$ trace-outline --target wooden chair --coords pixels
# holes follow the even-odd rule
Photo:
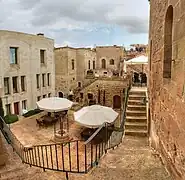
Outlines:
[[[37,124],[39,127],[43,126],[43,122],[37,119],[36,120]]]

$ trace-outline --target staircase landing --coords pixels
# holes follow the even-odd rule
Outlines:
[[[110,150],[101,161],[99,166],[90,173],[91,174],[86,175],[86,177],[80,179],[82,180],[137,180],[172,180],[172,179],[165,169],[157,155],[153,153],[148,145],[148,141],[146,137],[144,138],[130,136],[126,136],[123,140],[123,142],[119,147],[114,150]]]

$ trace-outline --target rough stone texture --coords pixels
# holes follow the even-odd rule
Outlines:
[[[122,59],[124,55],[123,47],[119,46],[98,46],[96,47],[97,59],[97,69],[102,69],[102,59],[105,59],[106,61],[106,68],[107,70],[112,69],[110,70],[117,69],[118,69],[120,62],[121,58]],[[111,59],[115,60],[114,61],[114,65],[111,65],[110,62]]]
[[[157,155],[151,151],[145,138],[125,137],[122,144],[114,150],[110,150],[102,159],[98,167],[93,169],[92,171],[85,175],[81,174],[69,174],[69,179],[72,180],[96,180],[94,179],[101,180],[111,180],[115,179],[122,180],[149,180],[147,179],[156,180],[171,180],[173,179],[169,176]],[[0,176],[1,180],[11,180],[9,179],[18,180],[41,180],[39,179],[46,180],[65,180],[65,173],[46,170],[45,172],[41,169],[22,164],[17,155],[12,150],[10,146],[7,146],[9,155],[9,160],[6,166],[2,169],[0,169]]]
[[[55,71],[53,51],[54,45],[54,41],[45,37],[41,36],[34,35],[16,32],[9,31],[5,31],[1,30],[0,33],[0,63],[1,61],[0,70],[0,87],[4,87],[4,77],[9,77],[10,90],[11,94],[5,96],[3,88],[2,95],[3,105],[11,104],[11,112],[14,113],[14,109],[13,104],[15,102],[19,102],[19,109],[21,114],[22,106],[22,101],[27,99],[27,108],[32,109],[36,107],[37,97],[51,93],[51,95],[55,95]],[[10,47],[18,47],[18,64],[10,65]],[[18,76],[18,89],[19,93],[13,93],[12,82],[12,76]],[[26,76],[26,91],[20,93],[21,81],[21,76]],[[45,57],[45,64],[41,65],[40,58],[40,49],[46,50]],[[40,84],[41,88],[37,90],[36,74],[40,74]],[[42,88],[42,73],[46,74],[45,78],[45,82],[46,86]],[[47,73],[50,73],[50,81],[51,85],[47,87]]]
[[[66,47],[62,47],[60,48],[55,48],[54,53],[55,53],[56,75],[56,92],[61,92],[65,95],[68,94],[70,89],[74,89],[78,86],[78,82],[81,82],[81,85],[83,85],[85,76],[87,71],[89,68],[89,60],[90,62],[90,69],[93,69],[93,61],[95,61],[95,66],[96,64],[96,55],[95,51],[90,49],[91,48],[78,48]],[[74,59],[74,70],[72,70],[72,59]]]
[[[113,107],[113,98],[116,94],[117,95],[121,98],[121,103],[123,103],[123,90],[128,87],[129,83],[129,78],[127,79],[122,78],[124,77],[115,77],[115,79],[111,78],[100,78],[88,86],[84,88],[81,90],[77,96],[77,98],[80,94],[81,93],[83,93],[83,98],[82,100],[83,104],[87,104],[88,100],[88,93],[89,93],[93,94],[93,98],[98,104],[98,90],[100,90],[100,104],[102,104],[103,106],[103,95],[105,89],[105,103],[104,105],[110,107]],[[121,108],[122,106],[124,104],[121,104]]]
[[[85,78],[89,69],[93,69],[93,71],[101,76],[105,74],[103,73],[105,72],[109,73],[106,75],[112,75],[112,71],[115,70],[119,70],[119,71],[123,69],[123,63],[120,63],[121,59],[123,59],[124,55],[124,52],[122,47],[118,46],[97,46],[97,47],[93,49],[87,48],[79,48],[65,47],[55,48],[54,53],[55,53],[56,73],[56,92],[63,92],[64,95],[68,94],[70,89],[74,89],[78,87],[78,82],[81,82],[81,86],[82,85],[88,81]],[[73,71],[71,68],[71,60],[74,59],[75,63],[75,67]],[[102,67],[102,62],[101,64],[102,59],[105,59],[106,63],[106,67],[104,70]],[[114,65],[110,65],[110,61],[112,58],[114,61]],[[95,67],[93,67],[93,60],[95,64]],[[90,68],[89,65],[89,61],[90,63]]]
[[[185,145],[184,141],[185,137],[185,117],[184,88],[184,69],[185,55],[184,46],[185,30],[184,32],[185,25],[184,21],[185,15],[185,0],[151,0],[150,3],[151,8],[150,13],[150,74],[149,86],[150,108],[151,116],[150,114],[151,124],[151,144],[161,153],[163,158],[169,169],[173,174],[175,179],[185,179]],[[172,48],[172,60],[173,58],[171,69],[171,79],[163,79],[163,71],[164,67],[163,64],[164,58],[169,55],[164,52],[164,47],[169,46],[165,40],[164,42],[164,37],[168,36],[169,39],[169,34],[164,34],[165,23],[164,23],[166,15],[167,9],[171,4],[173,7],[173,15]]]
[[[5,165],[6,161],[7,161],[7,157],[6,150],[2,141],[1,132],[0,135],[0,166]]]

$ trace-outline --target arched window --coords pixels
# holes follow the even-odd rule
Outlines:
[[[95,61],[93,61],[93,69],[95,69]]]
[[[88,62],[88,69],[92,68],[90,66],[90,59]]]
[[[114,65],[114,59],[111,59],[110,61],[110,65]]]
[[[167,10],[165,19],[164,40],[164,54],[163,71],[163,78],[167,78],[169,79],[171,78],[171,74],[172,58],[172,41],[173,25],[173,6],[170,5]]]
[[[75,67],[74,63],[74,59],[72,59],[72,69],[73,71]]]
[[[62,97],[64,96],[62,92],[59,92],[58,95],[60,98],[64,98]]]
[[[102,68],[105,69],[106,69],[106,60],[104,59],[102,59]]]
[[[78,87],[81,87],[81,82],[78,82]]]

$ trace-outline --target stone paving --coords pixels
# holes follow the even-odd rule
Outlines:
[[[165,169],[157,155],[152,152],[148,145],[147,138],[130,137],[126,136],[123,140],[123,143],[119,147],[114,150],[110,150],[102,159],[98,167],[93,169],[90,173],[85,175],[77,174],[69,174],[69,179],[72,180],[133,180],[173,180],[169,175]],[[12,148],[8,145],[6,145],[8,149],[9,157],[8,165],[0,169],[0,175],[1,173],[0,179],[3,180],[60,180],[65,180],[65,173],[60,172],[48,171],[45,172],[41,169],[22,164],[16,154],[12,152]]]

